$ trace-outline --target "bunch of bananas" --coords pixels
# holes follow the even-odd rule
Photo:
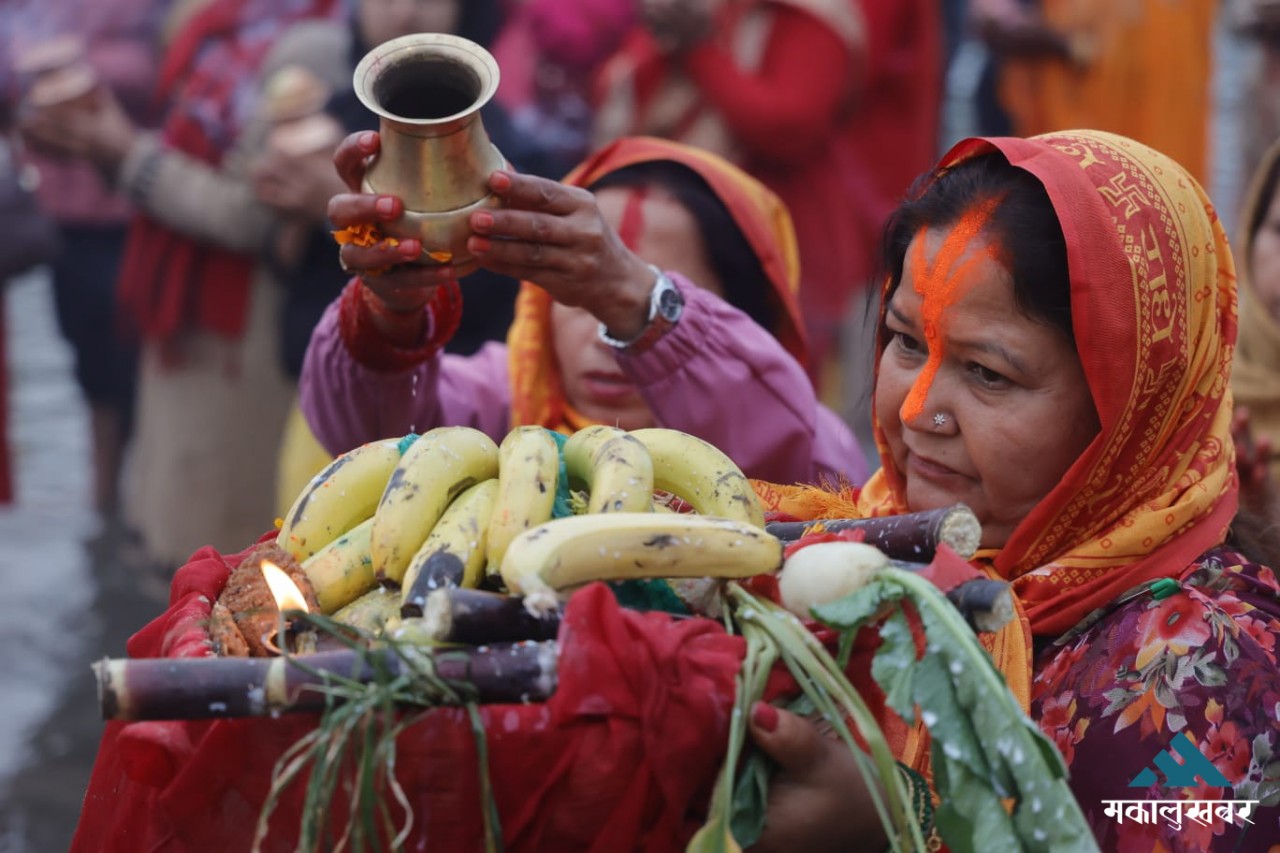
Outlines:
[[[557,606],[556,592],[591,581],[638,578],[743,577],[778,569],[782,561],[782,543],[763,529],[763,512],[746,476],[725,454],[707,442],[680,431],[659,428],[630,431],[598,425],[576,432],[563,443],[542,427],[517,427],[498,445],[484,433],[467,427],[440,427],[417,437],[371,442],[340,456],[308,484],[285,517],[276,541],[301,563],[324,613],[335,613],[380,586],[400,586],[399,606],[404,616],[420,615],[428,593],[440,588],[488,586],[523,595],[530,612],[544,612]],[[553,518],[562,461],[571,488],[585,494],[585,514]],[[655,488],[679,497],[695,511],[691,514],[668,513],[655,499]]]

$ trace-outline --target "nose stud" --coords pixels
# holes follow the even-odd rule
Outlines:
[[[936,428],[942,428],[947,422],[947,416],[941,413],[933,415],[933,423]]]

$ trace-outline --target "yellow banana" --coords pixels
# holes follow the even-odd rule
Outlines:
[[[312,479],[288,512],[277,537],[277,543],[299,561],[304,561],[359,523],[372,516],[390,476],[401,460],[400,440],[388,439],[368,443],[342,454]]]
[[[551,519],[556,493],[560,459],[558,444],[549,431],[539,426],[522,426],[510,431],[499,447],[499,490],[487,534],[487,560],[492,573],[496,574],[510,542],[523,531]]]
[[[443,513],[421,547],[413,556],[404,575],[401,613],[405,616],[421,616],[428,594],[437,588],[462,586],[475,587],[483,577],[486,553],[486,530],[490,525],[500,488],[500,480],[490,479],[471,486],[454,500]]]
[[[405,453],[388,480],[375,512],[371,535],[371,553],[376,576],[398,583],[402,581],[409,562],[422,545],[450,502],[459,494],[474,483],[496,477],[498,472],[498,447],[485,433],[466,427],[440,427],[423,434]]]
[[[585,483],[589,490],[587,513],[646,512],[651,511],[654,473],[652,463],[644,446],[625,431],[608,426],[591,426],[570,436],[563,449],[566,471],[571,483]]]
[[[645,445],[652,459],[655,487],[679,496],[701,514],[728,518],[764,527],[764,513],[759,501],[746,476],[732,459],[709,442],[685,432],[663,428],[648,428],[631,431],[631,435]]]
[[[370,533],[374,519],[370,518],[340,536],[301,564],[302,569],[314,589],[322,613],[330,614],[347,605],[374,588],[376,579],[370,554]]]
[[[513,541],[503,560],[501,575],[510,593],[525,595],[526,607],[537,616],[556,607],[555,591],[597,580],[693,577],[744,577],[777,570],[783,562],[783,543],[760,528],[732,520],[692,514],[618,513],[605,515],[585,515],[556,519],[526,532]]]

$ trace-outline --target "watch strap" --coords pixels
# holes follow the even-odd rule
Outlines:
[[[648,349],[669,330],[676,324],[683,309],[683,298],[672,279],[663,271],[654,265],[649,265],[655,274],[655,282],[650,294],[649,307],[646,325],[639,334],[629,340],[621,340],[610,335],[605,325],[601,322],[598,327],[598,336],[601,341],[614,348],[637,354]]]

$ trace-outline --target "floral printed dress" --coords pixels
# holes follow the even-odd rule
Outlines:
[[[1062,752],[1070,768],[1072,787],[1103,851],[1280,851],[1280,670],[1277,666],[1277,637],[1280,633],[1280,589],[1274,572],[1225,547],[1210,550],[1175,583],[1170,578],[1136,588],[1037,653],[1031,713]],[[1187,819],[1140,822],[1107,813],[1106,800],[1231,800],[1259,801],[1248,816],[1252,824],[1214,819],[1207,824]],[[1162,752],[1181,753],[1176,762],[1194,766],[1197,758],[1173,739],[1187,737],[1221,775],[1216,786],[1197,775],[1193,787],[1172,786],[1156,759]]]

